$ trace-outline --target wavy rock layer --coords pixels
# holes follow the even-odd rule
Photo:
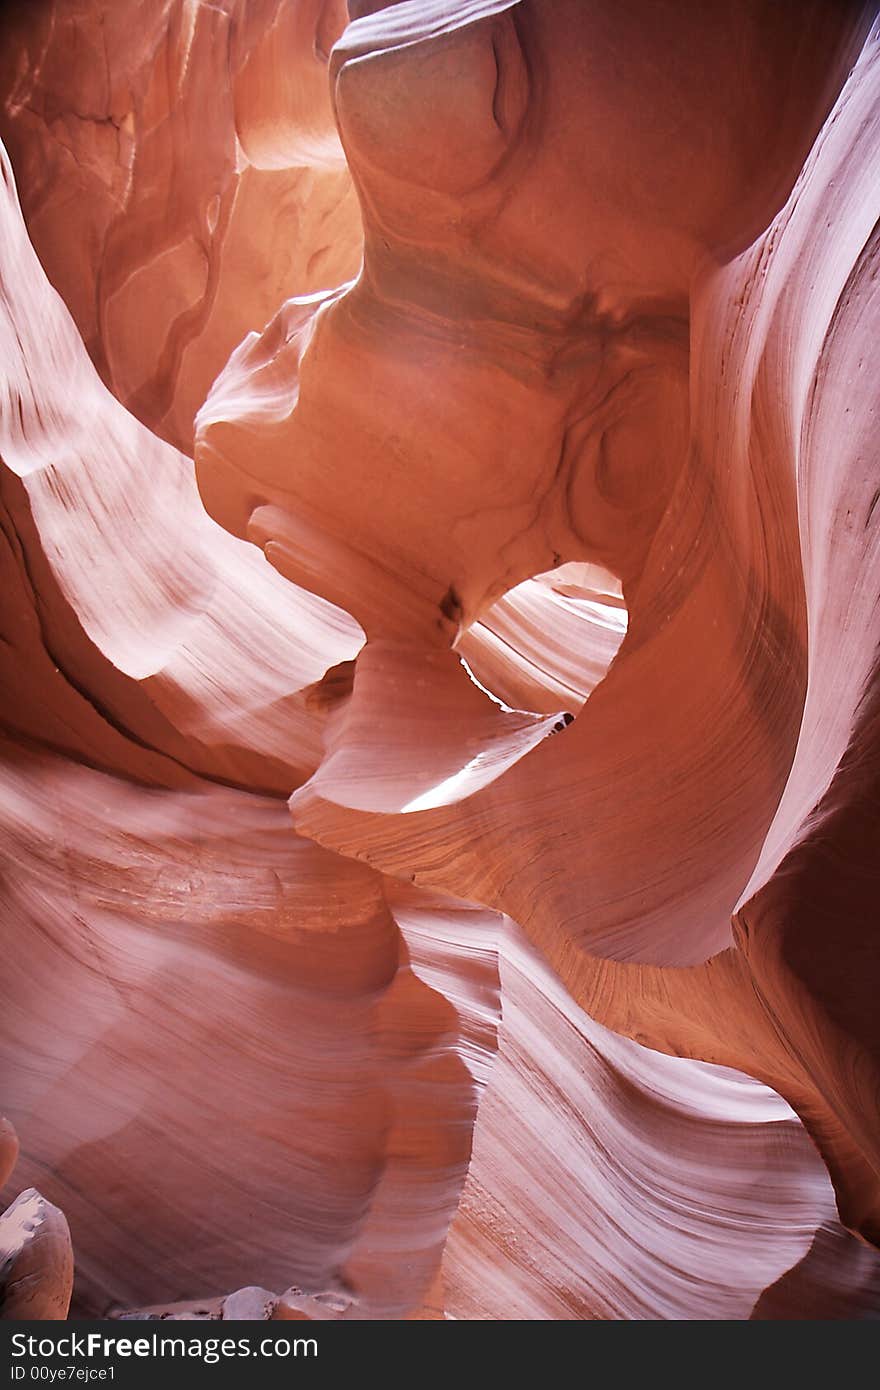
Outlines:
[[[38,0],[2,17],[6,37],[0,63],[5,139],[18,171],[30,233],[51,281],[63,296],[106,383],[123,403],[165,438],[191,452],[193,416],[228,355],[247,331],[261,327],[285,297],[335,286],[357,272],[361,249],[360,214],[333,121],[326,79],[327,54],[347,21],[343,0],[237,0],[190,4],[175,0],[127,0],[109,5],[84,0]]]
[[[22,1143],[14,1183],[38,1183],[1,1218],[43,1301],[7,1304],[7,1316],[63,1316],[70,1296],[68,1222],[76,1258],[75,1312],[194,1318],[847,1318],[880,1316],[880,1038],[877,1031],[878,560],[875,379],[880,33],[859,4],[585,5],[575,0],[409,0],[399,5],[49,1],[3,17],[0,285],[1,897],[7,970],[0,1033],[4,1104]]]

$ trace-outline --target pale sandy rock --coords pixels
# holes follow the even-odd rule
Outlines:
[[[221,1306],[221,1320],[268,1320],[272,1317],[278,1300],[276,1295],[265,1289],[254,1286],[249,1286],[227,1295]]]

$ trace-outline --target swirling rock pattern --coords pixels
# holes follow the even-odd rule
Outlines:
[[[880,1317],[876,381],[880,31],[871,6],[830,0],[727,0],[701,7],[582,0],[46,0],[2,17],[0,198],[0,888],[7,964],[0,1036],[4,1106],[22,1143],[14,1180],[37,1184],[5,1216],[13,1280],[4,1316],[65,1316],[76,1266],[72,1311],[176,1319]],[[6,1181],[17,1158],[12,1127],[0,1131]]]

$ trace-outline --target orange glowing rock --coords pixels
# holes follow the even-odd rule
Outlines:
[[[0,885],[6,965],[0,1035],[4,1101],[22,1143],[17,1175],[47,1194],[23,1194],[6,1215],[10,1269],[5,1315],[252,1320],[876,1317],[880,1310],[880,651],[875,269],[880,187],[880,30],[858,3],[721,0],[708,7],[580,0],[51,0],[0,20]],[[14,1294],[19,1269],[41,1274],[27,1306]],[[0,1166],[9,1177],[15,1134],[0,1128]]]

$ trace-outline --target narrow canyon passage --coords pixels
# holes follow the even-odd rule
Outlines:
[[[880,25],[876,5],[842,0],[400,0],[36,0],[0,10],[0,914],[4,965],[0,1019],[0,1316],[234,1320],[775,1320],[880,1318],[880,853],[877,257],[880,198]]]

